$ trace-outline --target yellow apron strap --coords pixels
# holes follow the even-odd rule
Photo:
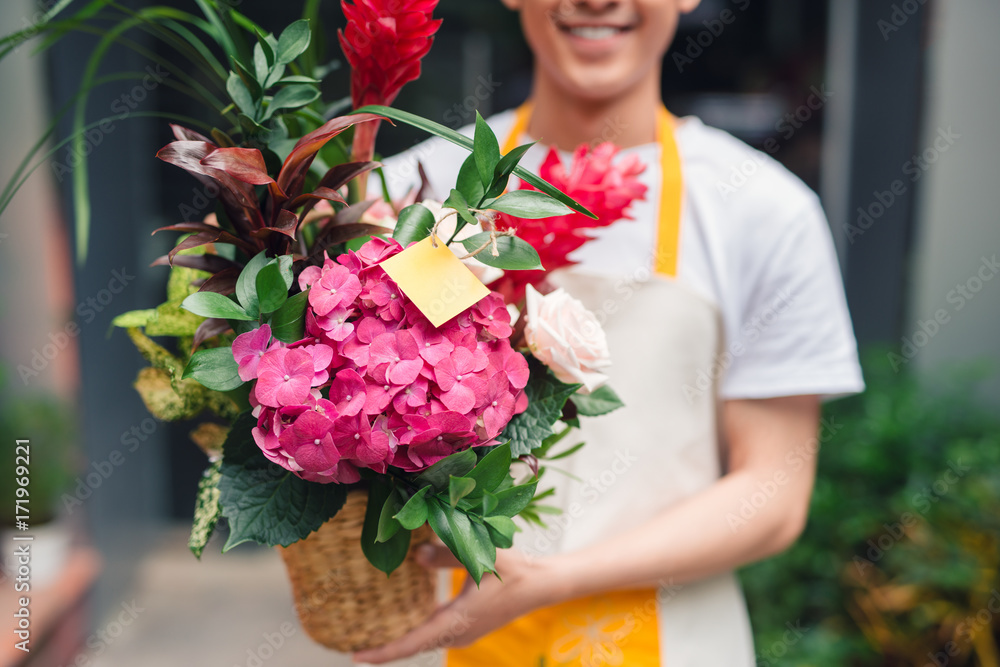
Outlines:
[[[674,134],[675,119],[662,105],[657,111],[657,139],[660,145],[661,181],[657,243],[653,264],[656,273],[674,278],[677,273],[682,207],[683,203],[683,181],[681,160]],[[506,154],[516,148],[521,137],[526,133],[533,107],[530,99],[520,106],[515,112],[513,123],[502,147],[502,153]]]
[[[674,133],[675,121],[672,115],[662,106],[658,109],[657,132],[661,155],[661,189],[659,207],[659,221],[654,269],[657,274],[675,277],[677,273],[678,257],[683,196],[683,182],[681,160]]]
[[[518,146],[518,141],[527,131],[533,107],[533,103],[529,99],[516,109],[513,124],[501,149],[501,153],[505,155]]]

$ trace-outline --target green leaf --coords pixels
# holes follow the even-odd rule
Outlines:
[[[256,277],[260,270],[268,264],[269,260],[266,255],[266,251],[261,251],[248,262],[237,279],[236,290],[236,295],[239,302],[247,312],[255,317],[259,314],[259,310],[256,283]]]
[[[493,515],[500,515],[508,517],[514,517],[530,503],[534,495],[537,485],[537,481],[533,481],[529,483],[518,485],[496,494],[497,505],[491,513]]]
[[[472,140],[450,128],[408,112],[381,105],[367,105],[351,112],[351,114],[374,113],[396,121],[402,122],[449,141],[472,152],[474,144]],[[553,197],[573,209],[595,220],[597,216],[543,179],[520,166],[513,169],[513,174],[543,192]],[[458,188],[469,202],[478,202],[481,198],[471,196],[460,184]]]
[[[394,517],[397,512],[401,510],[402,504],[399,499],[395,488],[387,498],[382,507],[378,522],[376,542],[385,542],[395,535],[400,529],[401,525]]]
[[[304,331],[306,306],[308,302],[308,290],[287,299],[284,304],[271,315],[269,323],[271,327],[273,337],[285,343],[292,343],[302,339]]]
[[[240,110],[252,118],[256,118],[256,109],[253,97],[246,85],[236,72],[230,72],[226,85],[226,89],[232,100]]]
[[[272,68],[267,78],[263,83],[263,88],[266,90],[271,88],[279,82],[283,77],[286,70],[286,66],[279,63]]]
[[[290,75],[280,79],[277,83],[282,84],[320,84],[322,80],[311,77],[300,75]]]
[[[502,438],[509,439],[513,458],[530,453],[544,441],[553,432],[552,427],[561,416],[563,407],[567,399],[583,385],[577,384],[565,384],[556,379],[549,369],[532,357],[528,356],[530,372],[529,381],[525,389],[528,400],[528,406],[524,412],[513,417],[502,434]]]
[[[429,209],[420,204],[414,204],[404,208],[400,213],[392,236],[404,247],[415,241],[419,241],[429,236],[435,224],[435,217]]]
[[[146,309],[144,310],[135,310],[120,314],[112,320],[112,325],[116,327],[127,328],[143,327],[150,319],[156,315],[156,309]]]
[[[411,533],[407,530],[400,530],[383,542],[377,542],[380,518],[383,513],[383,508],[392,493],[392,483],[376,477],[369,486],[367,508],[361,536],[362,551],[373,566],[388,575],[402,564],[408,551]]]
[[[288,300],[288,288],[277,260],[273,260],[257,273],[255,280],[259,311],[263,314],[269,314],[279,309]]]
[[[230,391],[242,385],[244,381],[238,376],[238,366],[233,356],[231,346],[199,350],[193,354],[184,370],[182,379],[193,379],[209,389],[220,391]]]
[[[481,459],[472,471],[464,476],[475,481],[475,488],[469,497],[476,498],[487,492],[492,492],[509,476],[512,457],[510,447],[507,442],[494,448]]]
[[[470,206],[478,207],[485,196],[485,189],[480,179],[478,169],[473,155],[469,155],[463,163],[459,171],[456,182],[456,188],[463,196]]]
[[[489,208],[507,213],[521,218],[534,219],[565,215],[572,212],[567,206],[546,194],[530,190],[515,190],[484,204]]]
[[[462,222],[456,227],[456,233],[463,225],[461,223],[473,225],[477,224],[478,220],[469,209],[470,205],[462,193],[456,189],[452,189],[448,198],[444,201],[442,205],[456,210]]]
[[[222,551],[226,551],[244,542],[252,541],[268,546],[287,546],[306,537],[339,511],[346,499],[347,487],[339,484],[322,484],[305,481],[266,459],[254,441],[251,432],[258,422],[248,411],[237,418],[224,445],[219,487],[222,512],[229,522],[230,536]]]
[[[489,549],[493,546],[486,535],[488,544],[484,545],[468,516],[462,511],[432,496],[428,501],[428,521],[432,529],[465,567],[476,583],[479,584],[486,569],[493,569],[494,565],[486,565],[489,560]],[[495,550],[492,555],[495,561]]]
[[[241,130],[246,134],[251,136],[264,134],[268,131],[267,128],[262,125],[246,114],[240,113],[237,117]]]
[[[291,255],[281,255],[277,258],[280,274],[284,282],[286,291],[290,289],[294,283],[293,258]]]
[[[235,320],[249,321],[256,318],[247,313],[238,305],[224,295],[213,292],[197,292],[185,298],[180,307],[201,316]]]
[[[268,37],[261,32],[257,32],[258,43],[255,47],[255,57],[257,47],[258,45],[265,59],[265,64],[267,68],[273,67],[276,61],[274,49],[272,46],[273,37],[268,40]]]
[[[233,59],[233,63],[234,69],[240,77],[250,94],[253,100],[261,98],[264,92],[261,86],[261,81],[258,81],[254,73],[250,71],[237,60]]]
[[[188,547],[196,557],[200,559],[204,549],[212,535],[221,513],[219,501],[220,493],[217,486],[221,476],[220,472],[222,461],[217,459],[205,472],[199,483],[193,524],[188,543]]]
[[[256,78],[262,85],[266,81],[273,59],[273,51],[269,57],[260,41],[253,46],[253,61]]]
[[[594,417],[607,414],[625,405],[610,386],[604,385],[587,395],[579,393],[574,394],[570,399],[576,407],[579,414],[585,416]]]
[[[497,506],[498,502],[496,495],[490,492],[486,492],[483,494],[482,507],[482,512],[485,516],[491,514]]]
[[[452,507],[455,507],[461,499],[469,495],[476,488],[476,481],[467,477],[461,477],[449,476],[449,501]]]
[[[485,197],[496,197],[502,194],[507,186],[510,175],[518,164],[526,152],[533,146],[535,142],[522,145],[515,148],[501,158],[494,170],[493,179],[492,183],[485,193]]]
[[[475,125],[473,155],[482,186],[486,188],[492,184],[493,180],[494,170],[501,158],[499,145],[496,137],[489,125],[477,111]]]
[[[264,114],[262,120],[266,121],[272,117],[275,112],[284,109],[296,109],[307,105],[319,98],[320,92],[316,86],[309,84],[296,84],[281,88],[273,97]]]
[[[427,520],[428,512],[427,501],[425,498],[426,494],[431,490],[431,486],[425,486],[413,494],[394,517],[404,529],[414,530],[423,525]]]
[[[585,446],[585,442],[580,442],[566,450],[555,455],[546,458],[551,461],[562,459],[570,456],[576,452],[584,446]]]
[[[475,258],[483,264],[507,270],[538,270],[543,268],[538,254],[532,246],[522,239],[516,236],[498,236],[497,241],[498,256],[493,256],[492,247],[488,247],[477,254]],[[483,232],[461,240],[462,245],[470,252],[474,251],[490,240],[490,232]]]
[[[294,22],[283,31],[279,37],[276,52],[277,62],[287,65],[291,63],[300,55],[308,49],[311,38],[311,32],[308,20],[303,19]]]
[[[464,476],[475,467],[477,460],[475,452],[471,449],[467,449],[448,456],[434,464],[418,475],[414,481],[419,486],[431,485],[436,492],[442,492],[449,488],[449,476]]]
[[[509,548],[513,546],[513,536],[517,529],[512,519],[506,516],[500,515],[484,517],[490,537],[494,545],[499,548]]]

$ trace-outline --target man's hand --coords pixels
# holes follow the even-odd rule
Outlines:
[[[467,580],[463,590],[450,602],[439,607],[425,622],[402,637],[384,646],[355,653],[353,659],[361,663],[380,664],[438,648],[462,647],[541,605],[548,604],[555,594],[553,588],[555,579],[544,575],[544,560],[530,558],[515,549],[497,549],[496,569],[502,580],[490,574],[484,576],[478,589],[471,579]],[[461,568],[460,564],[444,545],[427,543],[417,550],[417,560],[427,568]]]

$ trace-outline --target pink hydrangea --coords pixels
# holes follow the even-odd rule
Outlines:
[[[273,340],[266,326],[238,337],[232,348],[242,376],[256,381],[250,393],[259,422],[253,432],[255,441],[268,459],[307,480],[328,483],[351,483],[359,480],[362,467],[384,474],[390,466],[411,472],[420,471],[451,454],[471,447],[493,445],[511,418],[526,408],[527,361],[510,346],[511,322],[502,298],[495,292],[440,327],[433,327],[377,264],[403,250],[394,239],[373,239],[357,250],[301,271],[299,286],[310,291],[306,313],[306,338],[288,346]]]

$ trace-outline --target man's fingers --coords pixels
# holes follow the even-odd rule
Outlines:
[[[451,605],[445,605],[437,610],[425,622],[402,637],[380,647],[357,652],[353,656],[354,661],[361,663],[380,664],[438,648],[441,644],[442,638],[449,628],[451,615],[447,612]]]
[[[432,568],[459,568],[463,566],[445,545],[428,542],[419,546],[416,551],[416,558],[418,562],[425,567]]]

